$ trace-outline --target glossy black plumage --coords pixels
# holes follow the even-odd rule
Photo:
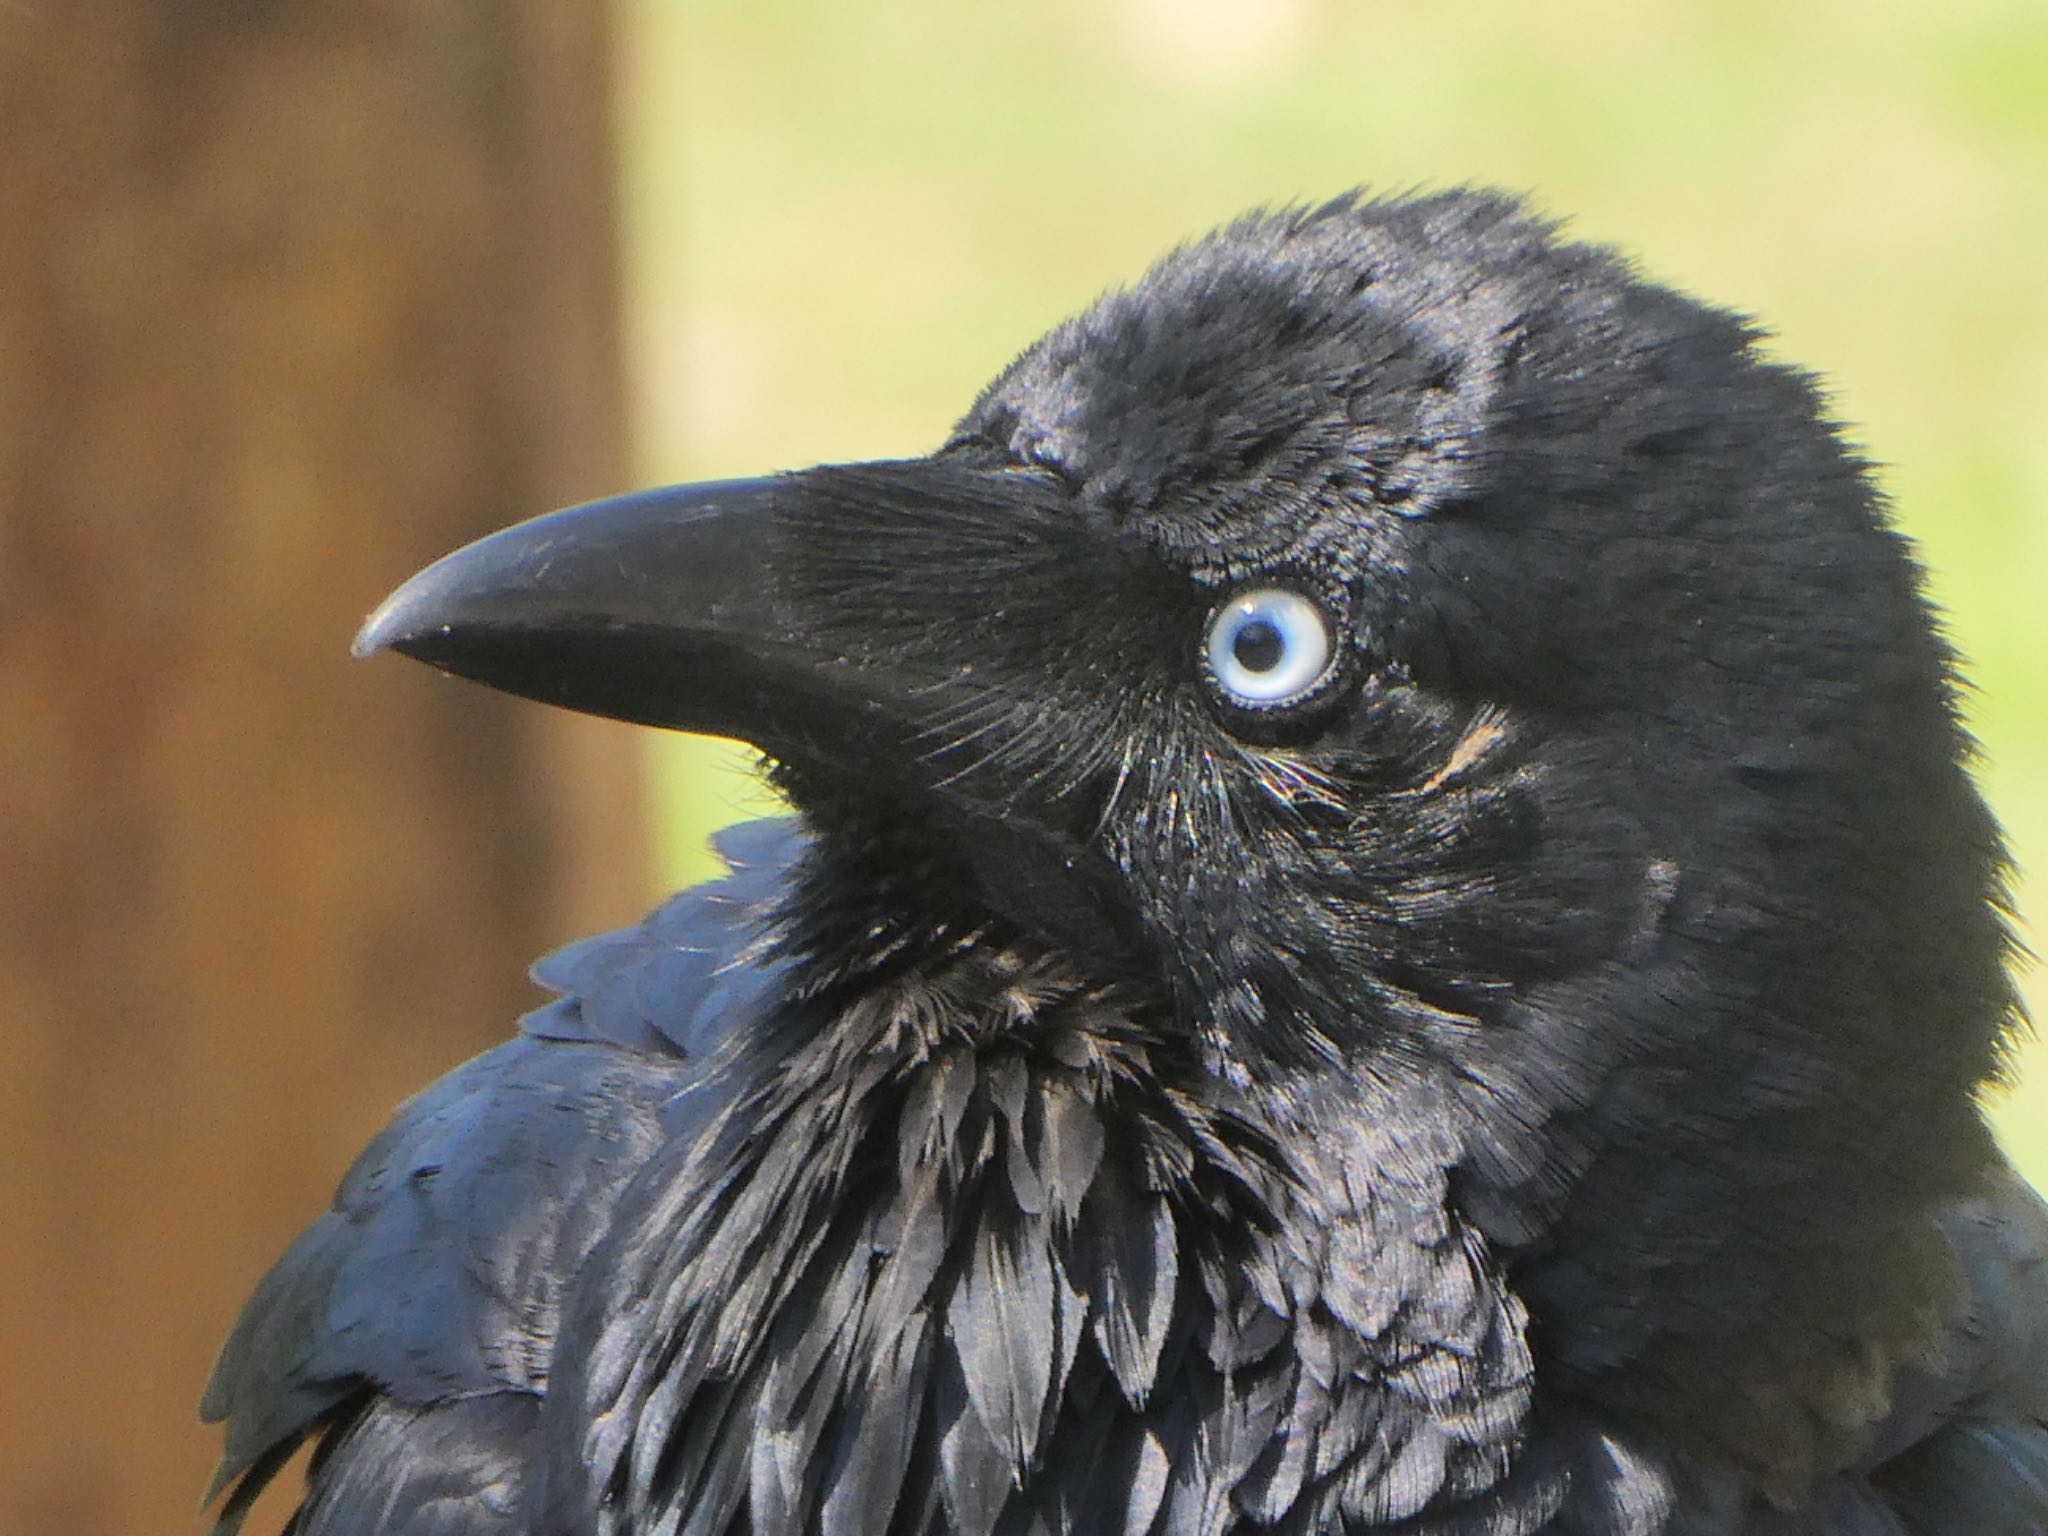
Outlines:
[[[2048,1529],[2048,1219],[1990,1146],[1971,1099],[2011,1022],[1996,831],[1966,779],[1949,669],[1904,550],[1801,374],[1761,359],[1741,322],[1643,281],[1494,196],[1464,194],[1256,216],[1178,252],[1023,354],[930,459],[656,493],[559,514],[454,555],[393,597],[363,640],[570,707],[745,735],[766,749],[804,820],[735,834],[732,876],[540,963],[559,997],[510,1041],[412,1100],[258,1292],[223,1352],[205,1410],[227,1420],[227,1522],[306,1434],[323,1435],[300,1532],[1192,1533],[1398,1530],[1418,1536],[1944,1536]],[[1231,695],[1201,647],[1218,603],[1274,585],[1308,597],[1334,635],[1327,675],[1275,706]]]

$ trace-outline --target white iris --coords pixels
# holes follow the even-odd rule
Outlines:
[[[1242,592],[1219,608],[1209,627],[1205,654],[1214,680],[1236,703],[1262,707],[1287,701],[1307,692],[1328,671],[1332,650],[1328,626],[1318,607],[1296,592],[1279,588],[1261,588]]]

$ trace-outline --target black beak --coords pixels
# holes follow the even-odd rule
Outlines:
[[[752,689],[763,685],[780,653],[802,650],[764,547],[773,543],[777,503],[802,495],[795,482],[762,479],[661,488],[574,507],[520,523],[447,555],[402,585],[368,618],[353,642],[358,657],[394,649],[452,673],[549,704],[641,723],[740,735]]]
[[[1056,514],[1057,486],[1038,475],[918,460],[821,468],[777,477],[662,488],[570,508],[509,528],[447,556],[399,587],[367,621],[354,642],[358,656],[392,648],[449,672],[547,703],[618,719],[747,739],[777,758],[847,760],[885,735],[902,744],[944,717],[948,691],[971,678],[989,623],[1015,604],[1019,575],[1083,534],[1072,517]]]

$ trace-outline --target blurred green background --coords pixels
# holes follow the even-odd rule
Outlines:
[[[988,376],[1038,333],[1172,244],[1256,204],[1320,197],[1357,184],[1387,190],[1476,180],[1525,191],[1584,236],[1618,244],[1660,278],[1764,319],[1782,355],[1822,373],[1917,541],[1973,682],[1969,718],[1986,751],[1980,776],[2013,841],[2021,912],[2048,911],[2048,609],[2040,591],[2048,556],[2048,9],[2035,0],[1962,0],[1941,4],[1458,0],[1050,0],[1029,7],[981,0],[628,0],[622,38],[629,318],[640,478],[663,481],[929,449]],[[768,805],[742,748],[672,737],[652,746],[665,883],[702,875],[706,831]],[[2002,1133],[2035,1180],[2048,1185],[2048,1054],[2030,1040],[2019,1051],[2020,1084],[1993,1105]],[[2048,1013],[2041,972],[2027,972],[2035,1013]]]

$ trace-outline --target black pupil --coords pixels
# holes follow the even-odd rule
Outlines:
[[[1284,649],[1284,639],[1276,625],[1265,618],[1252,618],[1238,631],[1232,642],[1232,653],[1237,662],[1251,672],[1260,673],[1271,671],[1280,662]]]

